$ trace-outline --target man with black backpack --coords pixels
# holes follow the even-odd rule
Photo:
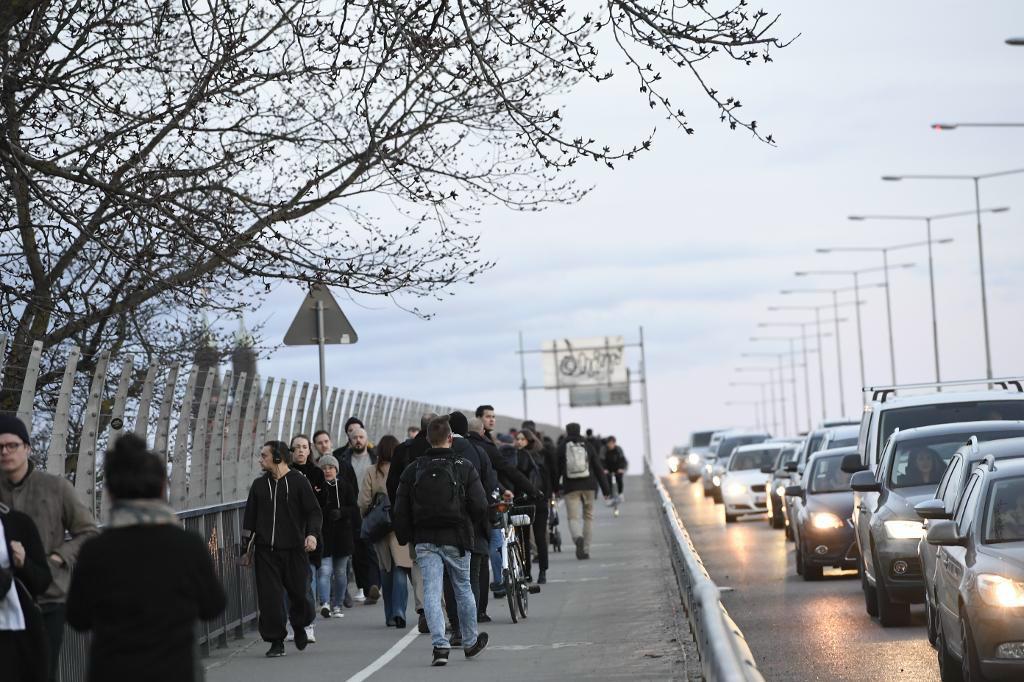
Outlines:
[[[605,499],[610,498],[610,489],[597,454],[581,435],[581,426],[577,423],[568,423],[566,427],[566,437],[558,451],[559,473],[559,488],[565,500],[570,532],[576,545],[576,559],[588,559],[591,542],[595,491],[599,486]],[[583,523],[580,529],[581,515]]]
[[[431,447],[402,473],[396,496],[393,524],[398,541],[403,544],[415,543],[416,558],[423,576],[424,590],[424,609],[433,644],[432,665],[442,666],[447,664],[451,645],[445,633],[445,618],[442,604],[443,576],[446,569],[449,573],[457,602],[464,654],[468,658],[474,657],[487,646],[488,633],[477,631],[477,611],[470,581],[470,551],[473,545],[473,528],[483,522],[487,513],[487,499],[477,471],[469,462],[456,457],[452,449],[453,438],[448,415],[431,420],[427,428],[427,437]]]

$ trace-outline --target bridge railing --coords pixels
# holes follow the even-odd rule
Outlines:
[[[666,490],[655,474],[653,480],[662,510],[661,520],[672,555],[672,561],[678,584],[682,603],[699,653],[704,679],[710,682],[763,682],[763,678],[743,635],[721,602],[719,589],[709,576]]]

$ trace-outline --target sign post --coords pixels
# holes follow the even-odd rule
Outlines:
[[[337,302],[325,285],[313,284],[299,309],[283,340],[285,345],[317,345],[319,354],[320,410],[320,428],[326,428],[328,421],[326,410],[326,387],[325,348],[326,344],[352,344],[358,342],[358,336]]]

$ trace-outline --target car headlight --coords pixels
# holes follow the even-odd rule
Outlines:
[[[667,460],[667,464],[670,471],[674,473],[678,471],[680,466],[680,459],[676,456],[670,456]]]
[[[712,482],[713,486],[718,487],[721,485],[721,479],[718,475],[714,475],[712,478]]]
[[[746,493],[748,489],[745,485],[738,483],[731,483],[727,488],[727,494],[731,496],[737,496],[742,495]]]
[[[688,463],[694,465],[700,463],[701,457],[696,453],[690,453],[687,458]]]
[[[811,524],[815,529],[825,530],[843,528],[844,522],[836,514],[829,512],[813,512],[811,515]]]
[[[885,529],[888,536],[892,539],[919,539],[923,537],[924,533],[924,528],[922,523],[918,521],[900,520],[891,520],[884,523]]]
[[[704,468],[706,472],[710,473],[714,470],[712,464],[708,463],[706,463]]]
[[[782,485],[779,485],[775,490],[776,495],[781,498],[785,496],[785,492],[786,486]]]
[[[984,602],[991,606],[1011,608],[1024,606],[1024,583],[998,575],[985,573],[977,575],[977,589]]]

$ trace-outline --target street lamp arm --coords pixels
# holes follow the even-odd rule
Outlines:
[[[873,221],[877,220],[894,221],[931,221],[960,217],[975,216],[978,212],[974,210],[952,212],[929,215],[904,215],[874,214],[852,215],[847,218],[852,221]],[[981,213],[998,213],[1010,211],[1009,207],[1003,206],[981,209]]]

